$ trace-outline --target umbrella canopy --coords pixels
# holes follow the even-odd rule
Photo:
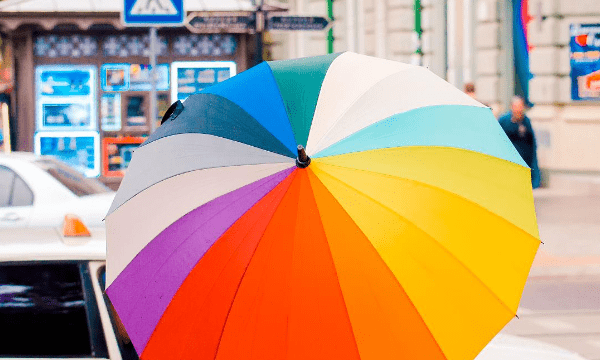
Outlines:
[[[529,170],[496,121],[491,111],[424,68],[350,53],[300,59],[264,63],[188,98],[136,151],[107,217],[107,292],[142,359],[399,359],[472,359],[514,315],[539,242]]]

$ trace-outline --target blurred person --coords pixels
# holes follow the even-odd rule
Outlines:
[[[535,188],[539,187],[540,183],[539,170],[537,162],[537,148],[535,136],[530,119],[525,115],[526,105],[525,99],[519,96],[515,96],[512,101],[511,106],[511,110],[499,118],[499,123],[514,146],[527,165],[531,168],[532,174],[532,187]]]
[[[467,95],[476,100],[477,100],[476,94],[475,91],[475,84],[472,82],[466,82],[464,86],[464,91]]]
[[[476,93],[475,84],[472,82],[466,82],[464,86],[464,93],[472,98],[477,101],[488,107],[491,107],[487,104],[482,102],[477,98]]]

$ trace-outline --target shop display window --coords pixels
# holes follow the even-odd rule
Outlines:
[[[136,128],[142,130],[147,130],[148,126],[148,116],[146,96],[142,95],[125,95],[125,105],[124,112],[126,116],[125,120],[126,122],[126,126]]]
[[[171,66],[171,99],[173,102],[177,100],[183,101],[191,95],[198,93],[203,89],[212,85],[230,78],[236,74],[236,63],[229,61],[208,61],[206,62],[174,62]]]
[[[103,131],[117,131],[121,130],[122,123],[121,122],[121,95],[117,93],[106,93],[101,96],[101,126]]]
[[[98,176],[100,171],[99,134],[94,131],[67,131],[63,132],[55,131],[37,132],[34,138],[34,147],[36,155],[51,155],[68,164],[89,178]]]
[[[133,151],[142,144],[146,137],[105,137],[103,141],[103,168],[102,175],[105,177],[123,177],[133,155]]]
[[[97,88],[96,83],[96,67],[84,65],[41,65],[36,68],[36,131],[68,131],[97,130],[96,99]]]

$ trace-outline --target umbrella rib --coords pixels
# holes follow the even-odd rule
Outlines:
[[[224,322],[223,323],[223,327],[221,332],[221,336],[219,338],[219,343],[220,345],[220,340],[232,306],[234,301],[235,301],[235,295],[236,295],[239,288],[239,285],[243,279],[243,278],[250,263],[250,260],[245,267],[237,287],[235,293],[233,297],[226,317]],[[244,240],[240,241],[240,242],[236,248],[236,250],[243,246]],[[253,254],[254,254],[259,245],[260,241],[258,241],[252,253]],[[235,253],[234,251],[229,258],[227,262],[228,263],[230,263]],[[200,309],[209,299],[208,295],[201,306],[197,308]],[[215,282],[211,288],[211,292],[213,290],[216,285],[217,287],[217,283],[215,280]],[[224,272],[226,267],[224,266],[220,273],[221,274]],[[215,351],[215,358],[218,351],[218,345]],[[274,204],[272,203],[278,200],[275,199],[273,200],[272,200],[270,204]],[[189,332],[187,338],[188,338],[193,335]],[[279,201],[278,207],[281,202],[283,198],[283,196]],[[253,225],[257,225],[255,224],[261,220],[256,220],[256,221]],[[188,344],[191,342],[185,341],[184,344]],[[285,190],[279,190],[282,191],[287,191],[287,187]],[[252,259],[253,255],[249,258]],[[168,307],[166,311],[165,309],[165,314],[168,309]],[[265,230],[266,232],[266,228],[265,226]],[[271,222],[270,220],[269,223]],[[264,235],[264,230],[263,233]],[[262,239],[262,234],[261,237]]]
[[[192,237],[204,226],[209,222],[216,218],[218,218],[222,213],[227,211],[227,208],[224,208],[217,213],[205,222],[198,226],[184,239],[181,242],[171,253],[168,257],[166,257],[164,262],[157,268],[153,275],[153,276],[160,272],[168,261],[181,246],[182,246]],[[138,303],[144,299],[142,297],[138,297],[135,303],[134,309],[136,308]],[[143,293],[145,293],[147,289],[151,286],[151,281],[149,281],[144,288]],[[207,251],[214,245],[214,241],[208,248]],[[223,233],[224,233],[234,224],[225,229]],[[257,204],[256,203],[261,200],[259,199],[253,204]],[[240,199],[239,198],[233,201],[234,202]],[[199,206],[203,206],[207,203]]]
[[[223,324],[215,352],[214,360],[216,360],[218,356],[224,332],[228,322],[230,314],[237,297],[241,285],[244,280],[246,273],[263,238],[266,231],[269,227],[273,221],[274,215],[280,207],[285,195],[279,201],[277,207],[273,213],[273,215],[261,235],[261,237],[252,253],[250,260],[246,266],[236,289]],[[291,175],[290,185],[294,180],[297,174],[295,170]],[[287,193],[289,186],[285,190]]]
[[[375,174],[386,177],[390,178],[399,179],[418,184],[439,191],[446,193],[461,199],[467,202],[492,215],[496,218],[523,233],[527,235],[527,237],[537,241],[539,244],[542,241],[534,235],[530,233],[518,226],[508,220],[502,216],[493,212],[472,200],[469,199],[461,195],[446,189],[421,181],[403,177],[397,176],[392,175],[370,170],[361,169],[338,165],[330,164],[325,165],[335,167],[342,168],[357,171]],[[516,164],[514,165],[521,166]],[[332,175],[328,173],[329,175],[334,176]],[[339,180],[343,182],[342,180],[338,179]]]
[[[329,176],[333,177],[333,178],[366,197],[375,203],[384,208],[421,231],[424,234],[432,240],[434,244],[435,244],[452,258],[470,274],[478,282],[493,295],[508,312],[514,317],[516,314],[499,296],[468,267],[461,261],[436,239],[425,231],[419,227],[414,223],[384,204],[358,189],[345,182],[331,174],[323,170],[321,170]]]
[[[192,169],[188,170],[168,176],[138,191],[130,197],[123,201],[116,207],[110,212],[106,215],[104,220],[109,216],[114,213],[122,206],[138,195],[158,184],[166,180],[168,180],[178,176],[198,171],[208,170],[215,169],[222,169],[232,167],[254,166],[271,165],[288,165],[290,166],[278,171],[282,171],[293,167],[294,166],[292,162],[277,162],[275,163],[269,163],[247,164],[236,164],[221,166],[213,166],[196,169]],[[212,199],[206,202],[208,202],[215,199]]]
[[[375,256],[380,260],[384,268],[388,270],[392,275],[392,277],[398,286],[406,295],[408,298],[408,295],[404,288],[387,264],[381,256],[381,255],[373,245],[371,242],[367,240],[367,246],[371,247],[374,251]],[[319,182],[323,187],[331,196],[335,202],[339,205],[341,210],[354,222],[354,220],[338,200],[318,177],[314,172],[312,172],[315,180]],[[431,331],[428,326],[425,326],[426,331],[428,332],[434,341],[434,342],[446,360],[447,360],[447,356],[441,348],[438,342]],[[425,321],[421,314],[412,301],[409,301],[410,306],[411,306],[419,317],[425,324]],[[347,307],[343,292],[342,291],[342,296],[352,331],[354,332]],[[359,226],[355,223],[358,229],[362,234],[368,240],[367,236]],[[329,251],[332,257],[333,264],[337,274],[337,268],[335,268],[335,261],[333,261],[333,254],[332,256],[330,247],[329,246]],[[317,207],[317,211],[320,213],[318,206]],[[338,278],[338,285],[339,283],[339,276]],[[367,284],[371,287],[370,283]],[[340,291],[341,289],[341,283],[340,285]],[[359,356],[360,358],[360,351]],[[356,343],[356,337],[355,340]]]
[[[353,338],[360,360],[360,353],[354,330],[346,302],[341,286],[340,281],[335,263],[329,242],[327,239],[327,233],[324,231],[326,241],[327,245],[328,254],[334,269],[338,287],[344,304],[345,313],[348,320],[348,324],[350,325],[350,330],[352,333]],[[322,219],[321,212],[315,198],[312,183],[311,177],[309,177],[309,185],[311,190],[311,194],[315,202],[317,211],[319,218],[321,226],[324,230],[324,225]],[[316,176],[312,170],[309,170],[314,176],[316,179]],[[329,192],[329,190],[321,183],[324,188]],[[335,200],[337,203],[337,199],[330,193]],[[345,209],[341,208],[345,213]]]

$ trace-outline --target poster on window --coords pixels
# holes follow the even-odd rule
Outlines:
[[[90,104],[82,103],[69,103],[65,104],[43,104],[42,107],[43,116],[42,121],[42,128],[46,129],[53,128],[60,129],[62,130],[67,128],[72,129],[86,129],[93,128],[92,124],[90,124],[91,119],[90,108]]]
[[[95,66],[75,65],[41,65],[36,68],[36,131],[70,131],[97,130],[96,99],[96,70]]]
[[[130,90],[135,91],[151,91],[151,67],[146,64],[131,64],[130,69]],[[158,64],[156,68],[157,78],[157,90],[161,91],[165,91],[169,90],[169,68],[168,64]]]
[[[171,102],[178,100],[184,101],[188,96],[198,93],[203,89],[212,85],[230,78],[236,74],[236,66],[235,62],[227,61],[200,61],[196,62],[174,62],[171,67]]]
[[[103,91],[125,91],[129,89],[129,64],[106,64],[101,67],[101,85]]]
[[[100,155],[99,134],[94,131],[70,131],[66,132],[52,131],[36,133],[34,139],[34,150],[37,155],[46,155],[53,156],[69,165],[83,174],[88,177],[95,177],[99,176],[100,170]]]
[[[147,64],[138,64],[120,63],[118,64],[104,64],[101,69],[101,84],[103,91],[119,92],[126,91],[151,91],[151,67]],[[157,76],[157,90],[162,91],[169,90],[169,64],[158,64],[156,68]]]
[[[106,93],[101,96],[101,127],[103,131],[117,131],[121,130],[122,123],[121,122],[121,94],[115,93]]]
[[[105,177],[123,177],[128,166],[132,158],[134,150],[140,146],[145,141],[146,137],[105,137],[103,140],[103,168],[102,175]]]
[[[587,100],[600,100],[600,24],[572,24],[570,27],[570,46],[571,54],[570,58],[571,70],[571,98],[576,101]]]

